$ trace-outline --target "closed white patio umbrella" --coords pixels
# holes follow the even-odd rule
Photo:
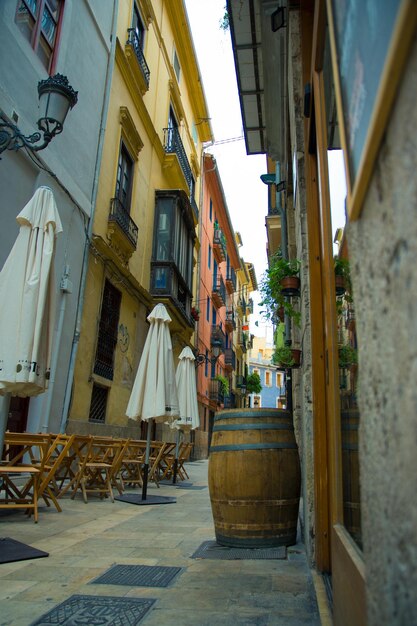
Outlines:
[[[176,372],[176,380],[180,411],[180,418],[174,422],[174,427],[178,429],[176,443],[176,447],[173,477],[173,483],[176,482],[178,463],[180,437],[178,432],[193,430],[199,427],[200,423],[197,398],[195,363],[195,357],[190,347],[186,346],[179,355],[179,362]]]
[[[54,325],[55,304],[54,257],[56,235],[62,231],[62,226],[52,191],[47,187],[40,187],[17,217],[20,229],[17,239],[0,273],[0,394],[7,396],[8,401],[3,402],[3,410],[0,419],[0,451],[3,446],[10,396],[14,395],[22,397],[39,395],[47,389],[49,379]]]
[[[147,486],[149,463],[150,437],[152,420],[166,422],[175,421],[179,416],[179,406],[175,375],[175,370],[170,332],[168,327],[171,319],[164,305],[157,304],[147,318],[150,326],[126,411],[128,418],[148,421],[146,451],[144,469],[142,499],[137,504],[157,504],[175,501],[175,498],[164,498],[160,496],[147,496]]]

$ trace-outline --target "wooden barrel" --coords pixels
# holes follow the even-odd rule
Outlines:
[[[253,548],[296,544],[296,540],[301,478],[298,450],[295,438],[291,413],[282,409],[262,409],[238,409],[219,411],[215,416],[209,460],[209,489],[217,543],[225,546]]]
[[[359,411],[355,409],[341,410],[342,461],[343,500],[344,514],[344,524],[347,530],[359,545],[361,545],[361,516],[360,493],[359,470],[358,443],[359,415]]]

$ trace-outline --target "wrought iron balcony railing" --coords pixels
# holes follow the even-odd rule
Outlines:
[[[219,327],[221,326],[213,325],[211,327],[211,331],[210,342],[211,346],[216,345],[217,345],[221,346],[222,350],[224,349],[226,337],[224,331]]]
[[[224,354],[224,358],[225,366],[229,369],[235,369],[236,362],[236,358],[234,350],[231,348],[226,348]]]
[[[236,291],[236,274],[234,269],[232,268],[228,268],[226,279],[226,283],[228,288],[230,292],[232,292]]]
[[[172,153],[176,154],[185,178],[189,189],[192,190],[193,182],[192,172],[183,144],[178,129],[174,127],[170,128],[164,128],[164,149],[166,153]]]
[[[218,275],[213,277],[213,282],[212,297],[214,304],[218,307],[225,306],[226,302],[226,288],[222,277]]]
[[[224,396],[221,382],[216,379],[212,378],[210,381],[210,390],[209,392],[210,400],[214,401],[219,404],[222,404],[224,400]]]
[[[129,28],[128,31],[128,39],[127,43],[131,45],[133,48],[147,85],[149,88],[150,75],[150,71],[145,59],[141,45],[137,34],[135,28]]]
[[[226,260],[227,248],[226,240],[225,236],[221,230],[217,228],[214,230],[213,243],[213,248],[214,252],[218,258],[217,260],[220,262]]]
[[[111,199],[111,204],[109,218],[109,222],[116,222],[125,235],[126,235],[136,249],[138,236],[138,228],[137,226],[130,216],[119,199],[116,197]]]
[[[231,309],[226,311],[226,315],[225,326],[227,332],[231,332],[236,329],[236,325],[235,316],[233,309]]]

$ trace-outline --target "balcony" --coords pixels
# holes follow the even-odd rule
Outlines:
[[[164,150],[167,155],[176,155],[180,167],[191,196],[191,190],[193,189],[194,183],[192,172],[179,132],[177,127],[163,128],[164,136]],[[173,164],[165,163],[165,168]]]
[[[234,370],[236,365],[236,358],[234,350],[231,348],[226,348],[224,354],[224,363],[225,369],[230,370]]]
[[[236,274],[234,269],[232,268],[228,268],[226,279],[226,286],[230,294],[235,292],[236,290]]]
[[[210,385],[209,396],[210,400],[216,402],[216,404],[223,404],[224,398],[223,392],[222,389],[221,382],[213,378],[210,381]]]
[[[222,346],[221,347],[221,349],[224,350],[225,341],[226,339],[225,334],[222,329],[218,326],[216,325],[212,325],[211,327],[211,331],[210,342],[211,346],[216,345]]]
[[[225,409],[232,409],[237,408],[236,403],[236,398],[235,394],[232,393],[228,396],[224,396],[223,404]]]
[[[245,394],[246,390],[246,378],[242,375],[237,375],[236,378],[236,389],[239,389],[242,394]]]
[[[192,294],[190,290],[187,286],[175,263],[168,261],[151,261],[151,272],[150,293],[155,298],[167,298],[172,304],[177,312],[181,312],[182,315],[187,321],[190,326],[194,327],[194,321],[191,315],[191,308]]]
[[[227,332],[231,332],[236,329],[236,324],[235,317],[233,309],[229,309],[231,310],[226,310],[226,313],[225,328]]]
[[[237,342],[239,346],[240,346],[243,353],[246,353],[248,344],[248,337],[247,332],[241,331],[238,332],[238,337]]]
[[[128,31],[128,39],[125,46],[125,54],[132,72],[138,83],[142,95],[149,89],[150,75],[150,71],[144,56],[140,41],[134,28],[130,28]]]
[[[215,258],[218,263],[220,263],[226,260],[227,250],[226,243],[226,239],[222,231],[218,228],[214,230],[213,245],[213,253]]]
[[[132,253],[136,250],[138,237],[138,228],[118,198],[112,198],[108,220],[107,237],[109,245],[122,262],[123,265],[127,266]]]
[[[222,276],[214,276],[213,279],[212,300],[215,306],[218,308],[225,306],[226,302],[226,290],[224,282]]]

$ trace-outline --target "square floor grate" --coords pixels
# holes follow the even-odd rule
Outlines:
[[[61,626],[73,626],[77,624],[93,624],[125,626],[136,626],[142,619],[157,600],[150,599],[74,595],[58,605],[35,621],[29,626],[45,626],[49,624]]]
[[[192,556],[191,558],[224,559],[222,560],[244,560],[255,559],[259,560],[280,559],[286,559],[286,550],[285,546],[281,546],[272,548],[238,548],[222,546],[215,541],[204,541]]]
[[[181,567],[154,566],[138,565],[114,565],[103,574],[89,583],[92,584],[102,584],[119,585],[139,587],[167,587],[181,570]]]

